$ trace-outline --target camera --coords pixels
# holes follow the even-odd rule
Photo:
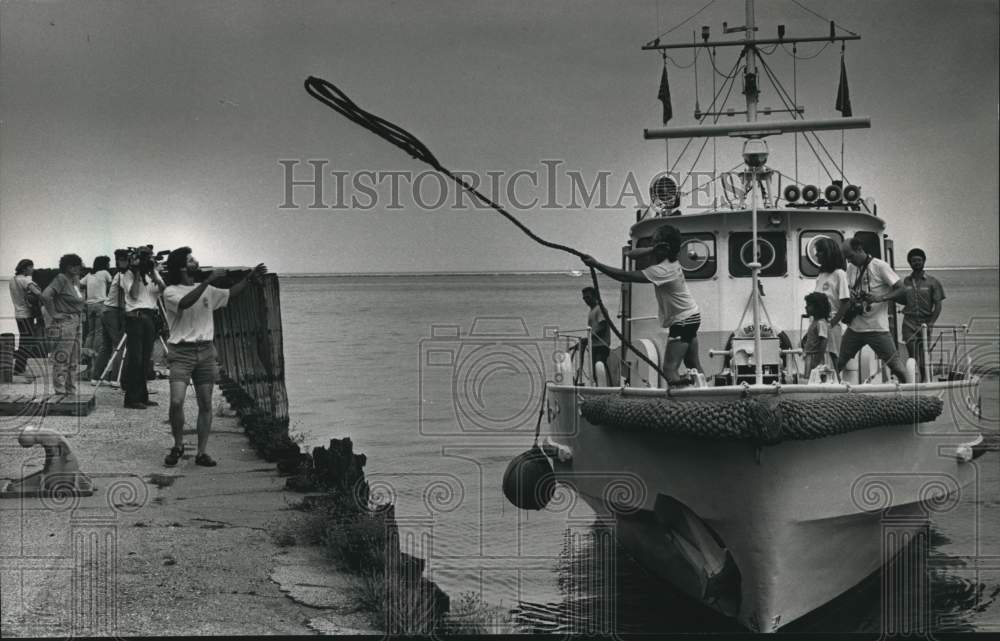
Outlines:
[[[143,274],[151,273],[165,256],[169,254],[171,250],[164,250],[154,253],[152,244],[129,247],[126,248],[130,265],[138,267],[138,271]]]
[[[848,308],[845,313],[842,320],[845,325],[850,323],[855,318],[867,312],[871,312],[871,303],[867,302],[864,297],[853,293],[850,297]]]
[[[420,339],[418,384],[419,394],[419,428],[424,435],[454,435],[458,433],[507,433],[533,430],[546,377],[546,363],[551,361],[556,327],[543,327],[542,337],[531,336],[524,319],[512,317],[477,317],[466,334],[459,325],[432,325],[429,338]]]

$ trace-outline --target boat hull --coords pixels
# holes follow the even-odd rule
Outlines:
[[[613,519],[620,542],[650,568],[685,592],[757,631],[774,631],[850,589],[890,559],[906,541],[923,530],[934,513],[950,509],[974,476],[974,465],[955,456],[957,447],[974,439],[976,433],[960,430],[947,398],[943,415],[930,424],[881,426],[813,440],[792,440],[761,447],[747,441],[716,441],[657,433],[643,433],[590,424],[580,413],[579,404],[588,397],[620,391],[596,388],[550,387],[551,439],[571,452],[565,461],[554,460],[557,479],[570,484],[598,513]],[[671,395],[690,400],[732,401],[740,396],[739,388],[729,393],[716,389],[686,391]],[[918,385],[921,393],[966,395],[973,383]],[[789,385],[782,392],[785,398],[807,399],[824,395],[803,386],[800,395]],[[774,389],[754,389],[754,393],[774,395]]]

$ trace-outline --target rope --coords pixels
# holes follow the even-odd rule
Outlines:
[[[413,135],[401,127],[362,109],[337,87],[328,81],[310,75],[305,81],[306,91],[319,101],[345,117],[398,147],[416,159],[425,162],[449,178],[483,203],[501,214],[535,242],[545,247],[565,252],[582,259],[587,255],[577,249],[541,238],[505,209],[481,193],[463,179],[442,166],[426,146]],[[596,269],[589,267],[598,304],[613,334],[641,360],[652,367],[663,379],[668,379],[659,364],[652,361],[628,342],[613,322],[601,296]]]
[[[660,398],[628,398],[615,394],[586,400],[581,404],[581,413],[591,424],[631,431],[694,437],[712,440],[748,440],[758,443],[774,444],[786,440],[807,440],[887,425],[904,425],[932,421],[942,413],[943,400],[932,396],[877,396],[865,394],[847,394],[802,400],[778,400],[770,404],[753,398],[724,402],[679,401]]]

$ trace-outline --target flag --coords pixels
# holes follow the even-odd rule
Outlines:
[[[840,111],[843,117],[852,117],[852,109],[851,105],[845,63],[842,55],[841,62],[841,71],[836,101],[836,110]]]
[[[664,66],[662,73],[660,86],[658,94],[658,98],[663,104],[663,117],[662,121],[664,125],[672,118],[673,114],[666,66]]]

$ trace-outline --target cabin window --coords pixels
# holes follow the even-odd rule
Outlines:
[[[715,276],[717,269],[716,246],[715,234],[708,232],[682,234],[682,244],[678,258],[686,279],[692,280],[707,279]]]
[[[854,236],[860,240],[861,240],[866,252],[870,255],[881,259],[882,257],[880,238],[878,233],[867,231],[859,231]]]
[[[757,253],[761,267],[759,274],[766,277],[783,276],[787,274],[787,240],[785,232],[759,232]],[[752,236],[751,232],[732,232],[729,237],[729,272],[732,277],[750,277],[752,273],[749,264],[753,262],[754,254]]]
[[[799,236],[799,266],[800,272],[803,276],[812,277],[816,277],[820,272],[820,266],[815,254],[816,242],[822,238],[828,238],[835,242],[838,247],[843,243],[843,236],[840,232],[831,230],[812,230],[801,232]]]

